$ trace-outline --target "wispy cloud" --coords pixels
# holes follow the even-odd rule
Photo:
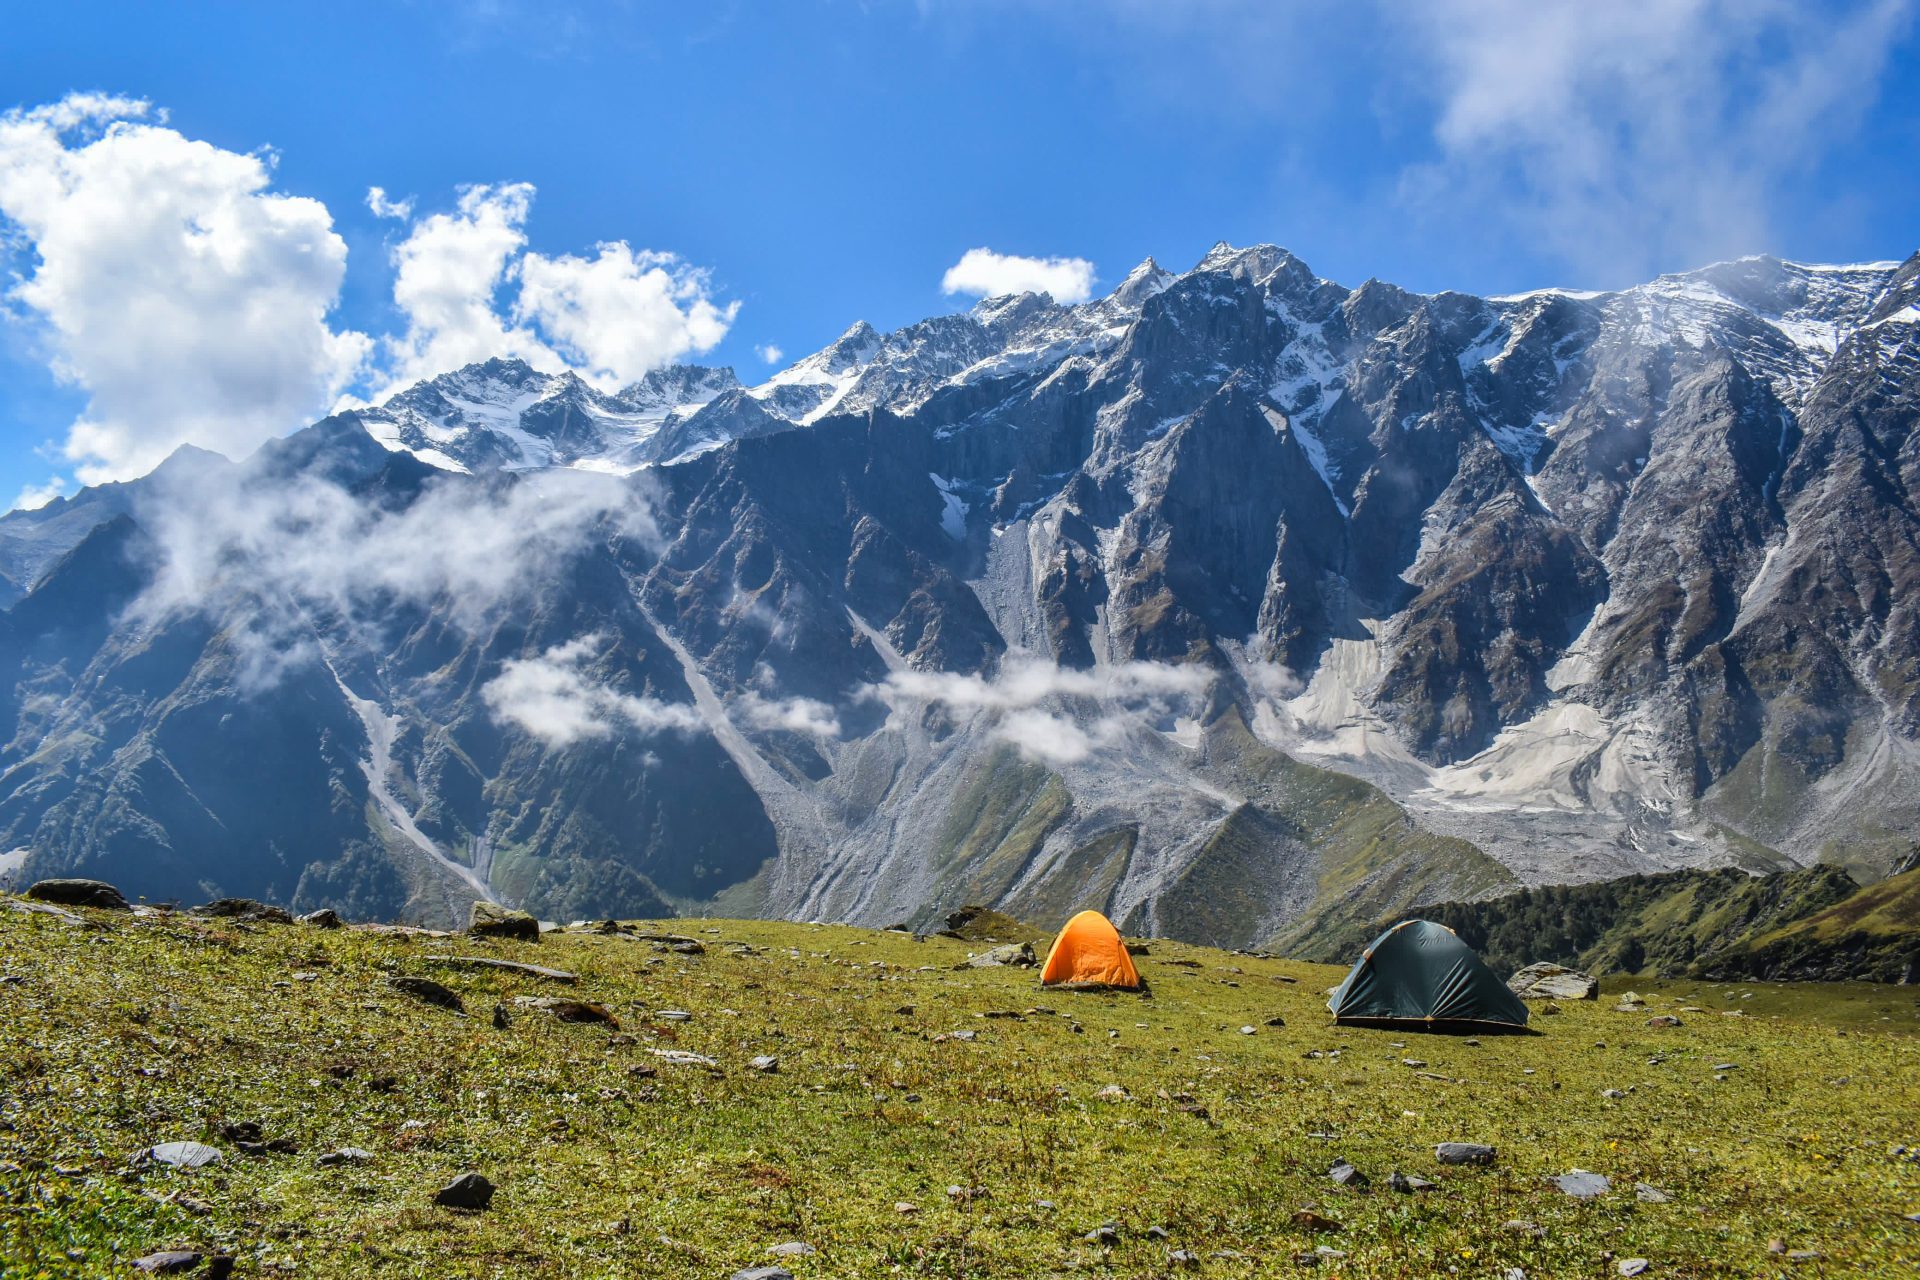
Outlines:
[[[607,643],[604,637],[594,633],[549,648],[536,657],[507,660],[498,675],[481,688],[482,698],[494,719],[517,726],[552,748],[565,747],[581,741],[604,739],[624,731],[641,735],[698,731],[704,723],[694,707],[621,691],[598,679],[590,668],[596,655]]]

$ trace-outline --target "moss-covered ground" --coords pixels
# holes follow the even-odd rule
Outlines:
[[[1331,1027],[1322,1002],[1340,970],[1157,942],[1138,960],[1153,997],[1043,993],[1030,969],[955,969],[982,943],[826,926],[684,919],[663,924],[702,943],[698,956],[627,935],[550,934],[538,945],[96,912],[77,925],[0,905],[0,1275],[113,1276],[133,1258],[167,1246],[231,1254],[237,1275],[727,1277],[797,1240],[818,1251],[783,1261],[796,1277],[1279,1276],[1305,1268],[1330,1276],[1602,1276],[1639,1257],[1653,1276],[1906,1275],[1919,1264],[1920,1159],[1894,1149],[1920,1147],[1920,991],[1908,988],[1640,984],[1647,1009],[1616,1012],[1617,991],[1536,1020],[1540,1035],[1464,1039]],[[483,1213],[435,1207],[431,1193],[463,1170],[483,1172],[499,1189]],[[176,1139],[209,1142],[224,1160],[190,1173],[132,1159],[144,1147]],[[577,986],[432,962],[478,954],[573,971]],[[602,1003],[621,1025],[567,1023],[512,999],[554,995]],[[411,974],[458,990],[471,1017],[421,1003],[388,982]],[[1613,1190],[1593,1200],[1570,1199],[1547,1180],[1577,1167],[1607,1175]],[[1498,1148],[1488,1168],[1441,1166],[1434,1145],[1460,1139]],[[245,1155],[223,1128],[249,1121],[298,1152]],[[1337,1157],[1371,1177],[1361,1191],[1328,1180]],[[1438,1184],[1423,1194],[1389,1189],[1395,1169]],[[665,1049],[708,1055],[716,1069],[671,1064]],[[352,1146],[366,1162],[318,1165],[319,1155]],[[1116,1245],[1081,1238],[1111,1220]],[[1790,1262],[1771,1242],[1819,1256]]]

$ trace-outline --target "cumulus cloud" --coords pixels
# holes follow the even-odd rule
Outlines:
[[[756,728],[796,733],[819,739],[834,739],[840,736],[842,728],[838,713],[831,705],[815,699],[800,697],[782,699],[768,698],[750,690],[736,702],[735,709],[751,725]]]
[[[52,476],[45,483],[25,485],[13,500],[11,510],[30,511],[39,509],[69,492],[70,484],[64,477]]]
[[[600,682],[588,669],[590,661],[606,641],[595,633],[549,648],[537,657],[505,661],[499,675],[482,687],[481,695],[494,719],[515,725],[551,747],[560,748],[585,740],[604,739],[624,730],[644,735],[698,730],[703,722],[694,707],[623,692]]]
[[[766,363],[770,365],[778,365],[784,358],[784,350],[776,344],[758,344],[754,349],[757,356]]]
[[[1087,259],[1061,257],[1039,258],[1000,254],[984,247],[970,249],[943,275],[942,292],[986,297],[1032,292],[1049,293],[1058,304],[1074,304],[1086,301],[1091,295],[1095,279],[1094,264]]]
[[[1138,661],[1087,670],[1061,667],[1023,655],[1015,655],[994,675],[904,669],[890,673],[886,681],[867,690],[896,714],[918,706],[941,705],[968,717],[980,715],[991,721],[993,736],[1013,744],[1029,757],[1051,764],[1073,764],[1124,740],[1131,726],[1163,718],[1204,694],[1213,677],[1202,667]]]
[[[1838,11],[1767,0],[1638,0],[1602,5],[1543,4],[1528,0],[1444,0],[1407,11],[1416,64],[1433,70],[1421,80],[1439,95],[1435,135],[1443,160],[1410,171],[1402,190],[1415,205],[1505,219],[1605,280],[1638,279],[1663,264],[1698,261],[1753,251],[1769,242],[1768,207],[1869,107],[1896,37],[1911,20],[1914,0],[1858,0]]]
[[[597,244],[595,257],[525,255],[518,268],[520,287],[514,314],[538,326],[568,360],[588,378],[610,388],[626,385],[653,369],[714,347],[726,334],[739,308],[737,301],[720,307],[710,298],[707,272],[686,266],[675,255],[634,249],[623,241]]]
[[[410,220],[415,202],[412,196],[397,200],[389,198],[383,187],[373,186],[368,189],[366,200],[367,206],[376,217],[395,219],[402,221]]]
[[[363,333],[336,330],[328,323],[345,268],[346,248],[320,201],[273,192],[271,154],[239,154],[182,136],[140,100],[89,94],[0,115],[0,213],[28,260],[9,296],[43,323],[56,375],[86,391],[87,410],[69,429],[62,451],[88,484],[142,474],[184,442],[238,455],[319,413],[356,376],[372,344]]]

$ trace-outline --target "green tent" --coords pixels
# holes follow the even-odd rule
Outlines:
[[[1439,1031],[1518,1031],[1528,1022],[1528,1008],[1450,928],[1426,921],[1412,920],[1398,923],[1374,940],[1327,1002],[1338,1024]]]

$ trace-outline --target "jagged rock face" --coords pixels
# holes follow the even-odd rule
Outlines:
[[[283,439],[243,465],[203,462],[193,487],[155,477],[0,521],[0,846],[44,873],[93,870],[150,896],[231,894],[446,921],[482,892],[555,916],[659,913],[692,905],[893,923],[976,902],[1047,914],[1093,905],[1139,929],[1249,945],[1506,885],[1686,866],[1831,861],[1883,873],[1919,833],[1920,653],[1910,601],[1920,546],[1910,489],[1920,474],[1920,261],[1835,269],[1747,259],[1604,296],[1551,292],[1497,300],[1325,282],[1283,249],[1219,247],[1181,276],[1146,262],[1107,297],[1069,308],[1029,294],[883,334],[863,324],[755,388],[724,370],[674,367],[615,393],[505,360],[464,369]],[[191,599],[161,589],[201,542],[217,546]],[[208,510],[183,522],[178,493],[197,486]]]

